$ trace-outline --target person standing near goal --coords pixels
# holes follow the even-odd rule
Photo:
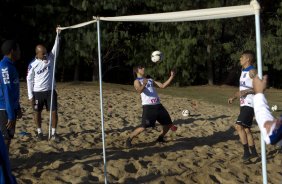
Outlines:
[[[243,145],[244,153],[242,158],[244,161],[254,157],[258,156],[255,146],[253,136],[251,130],[251,128],[254,116],[254,106],[253,99],[254,95],[253,84],[253,79],[256,75],[256,71],[253,65],[255,57],[254,51],[247,50],[242,53],[240,60],[240,65],[242,66],[242,70],[240,78],[240,82],[239,91],[234,94],[234,96],[229,98],[228,101],[229,104],[233,103],[234,100],[238,98],[240,99],[240,113],[237,119],[235,127],[239,135],[241,142]]]
[[[21,51],[19,45],[16,41],[12,40],[7,40],[2,44],[1,49],[4,56],[0,63],[0,72],[1,70],[0,79],[0,90],[1,88],[0,97],[0,134],[3,135],[8,152],[9,152],[10,145],[15,133],[17,119],[22,118],[22,113],[20,103],[20,90],[19,75],[15,65],[16,61],[20,59],[21,55]]]
[[[156,84],[160,88],[166,88],[170,84],[173,79],[175,75],[174,71],[171,71],[170,77],[166,82],[162,83],[149,78],[144,77],[145,72],[145,68],[141,66],[137,66],[139,67],[135,67],[133,71],[136,78],[134,82],[134,87],[141,97],[143,109],[142,118],[142,122],[141,126],[135,129],[130,135],[126,141],[126,147],[132,147],[132,139],[149,127],[155,127],[155,122],[158,121],[162,125],[163,129],[162,133],[157,139],[158,142],[165,142],[164,137],[169,130],[170,129],[176,131],[177,127],[173,125],[170,115],[160,102],[160,99],[153,85]]]
[[[43,140],[43,134],[41,126],[42,121],[41,114],[44,106],[46,106],[46,110],[49,111],[51,104],[51,94],[53,75],[53,71],[55,56],[56,49],[58,48],[59,42],[59,37],[56,38],[52,51],[47,55],[47,50],[44,46],[40,44],[36,46],[35,51],[36,55],[34,60],[29,64],[28,68],[27,79],[28,99],[29,99],[34,110],[34,120],[37,127],[37,137],[39,140]],[[53,94],[52,115],[52,125],[51,140],[59,143],[59,139],[56,133],[57,123],[58,119],[57,110],[57,94],[54,88]],[[56,31],[59,35],[60,31],[57,26]]]

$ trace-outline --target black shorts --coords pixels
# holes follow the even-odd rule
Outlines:
[[[0,110],[0,130],[5,140],[9,140],[13,138],[15,133],[15,127],[10,129],[7,129],[8,118],[6,110]]]
[[[51,89],[50,91],[38,92],[33,92],[34,98],[34,102],[33,109],[38,112],[40,112],[42,111],[44,106],[45,106],[47,111],[51,110],[50,109],[51,103]],[[57,109],[57,94],[55,90],[54,89],[53,98],[52,111],[56,111]]]
[[[159,105],[145,105],[143,106],[142,123],[142,127],[146,128],[149,127],[155,127],[155,122],[157,121],[162,125],[167,125],[172,124],[172,121],[169,114],[165,108],[164,108],[162,104],[157,104]]]
[[[251,107],[247,106],[243,106],[241,107],[240,108],[240,113],[236,122],[236,124],[240,125],[244,127],[249,128],[252,126],[254,115],[254,109]]]

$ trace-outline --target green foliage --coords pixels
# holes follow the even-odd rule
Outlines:
[[[266,35],[263,40],[264,42],[263,46],[264,52],[264,59],[266,64],[271,64],[275,68],[281,71],[282,67],[282,59],[281,61],[282,55],[281,51],[282,47],[281,43],[282,39],[282,26],[281,22],[282,16],[282,3],[281,1],[277,10],[277,14],[270,14],[267,23],[269,23],[271,29],[265,31]]]
[[[254,16],[204,21],[168,23],[116,22],[100,22],[103,71],[106,71],[115,66],[130,68],[135,65],[141,64],[146,66],[148,74],[158,80],[163,81],[167,78],[172,69],[177,70],[176,85],[206,84],[208,80],[208,62],[213,65],[212,71],[216,85],[224,82],[232,70],[239,70],[239,58],[242,51],[246,49],[256,50]],[[61,1],[49,0],[40,2],[33,0],[27,2],[14,0],[2,3],[0,13],[3,24],[0,30],[0,39],[4,41],[12,27],[16,31],[15,25],[4,20],[4,15],[13,21],[20,22],[22,30],[29,30],[25,37],[30,38],[29,53],[33,53],[34,46],[38,43],[44,43],[50,51],[53,44],[55,35],[55,29],[56,25],[68,26],[91,20],[93,16],[117,16],[190,10],[226,6],[244,5],[250,1],[240,0],[229,1],[225,0],[197,0],[183,1],[163,0],[159,1],[151,0],[107,0],[103,1],[91,0],[79,0]],[[97,75],[98,56],[97,39],[97,27],[95,23],[82,28],[62,31],[62,41],[58,64],[59,71],[65,68],[73,69],[79,62],[93,68],[94,75]],[[264,72],[273,73],[282,71],[282,55],[281,51],[282,31],[282,3],[278,1],[271,2],[264,0],[260,1],[262,9],[261,14],[262,46]],[[164,53],[165,57],[163,62],[155,64],[150,61],[150,55],[153,50],[160,50]],[[238,80],[237,75],[230,81],[234,83]],[[278,77],[272,78],[279,81]]]

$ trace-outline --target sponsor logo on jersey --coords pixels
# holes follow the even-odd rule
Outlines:
[[[245,81],[240,81],[240,86],[246,86],[246,85]]]
[[[43,73],[48,70],[48,66],[47,66],[42,69],[38,71],[37,72],[38,75],[42,73]]]

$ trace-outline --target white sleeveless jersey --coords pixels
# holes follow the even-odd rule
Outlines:
[[[53,71],[54,63],[54,58],[57,46],[59,43],[59,38],[57,38],[53,47],[52,51],[48,54],[47,59],[43,61],[43,60],[35,58],[29,65],[26,79],[27,79],[28,98],[30,99],[33,98],[33,92],[38,92],[47,91],[51,90],[52,86]]]
[[[148,81],[144,89],[143,88],[143,92],[139,95],[141,95],[142,105],[153,105],[160,104],[160,100],[158,95],[155,89],[154,88],[153,83],[154,83],[152,79],[148,79]],[[144,78],[137,78],[137,79],[143,86],[143,82]]]
[[[250,77],[249,72],[250,70],[255,69],[253,66],[250,66],[242,70],[240,78],[240,83],[239,90],[241,91],[251,89],[253,89],[253,79]],[[240,106],[246,106],[253,107],[253,99],[254,95],[252,94],[248,94],[248,95],[244,97],[240,97]]]

